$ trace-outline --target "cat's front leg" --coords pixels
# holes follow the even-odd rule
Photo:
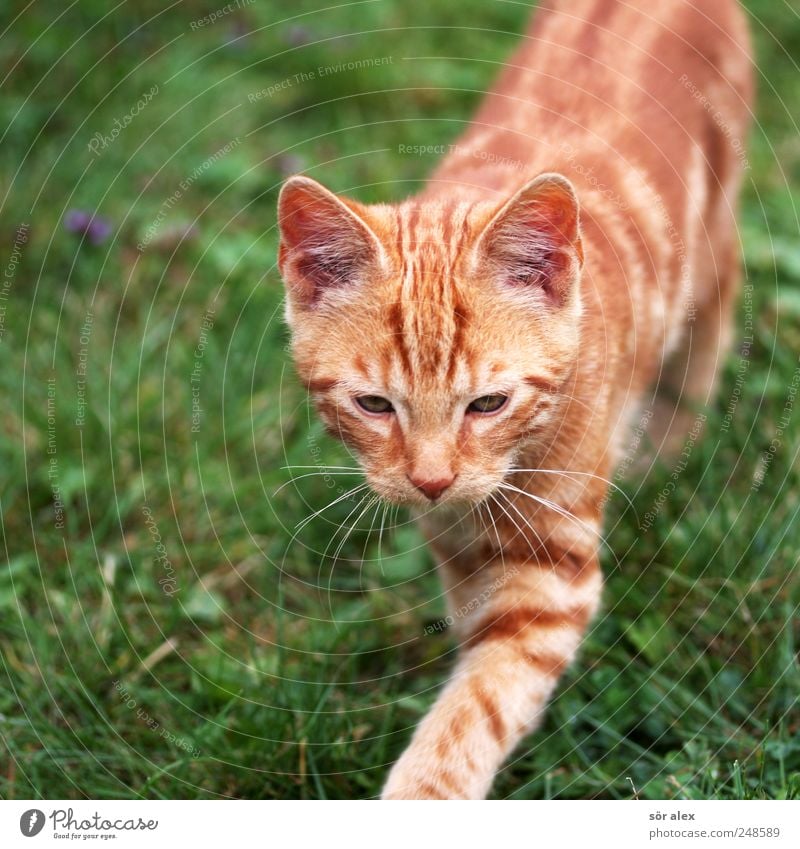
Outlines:
[[[536,726],[561,672],[573,658],[584,631],[599,605],[602,581],[595,553],[578,562],[572,553],[559,562],[494,562],[481,571],[477,598],[489,598],[474,610],[465,624],[462,654],[450,680],[416,731],[409,746],[392,769],[383,792],[383,799],[484,799],[500,766],[519,740]]]

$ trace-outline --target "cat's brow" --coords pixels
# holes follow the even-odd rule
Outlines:
[[[308,391],[313,393],[320,392],[327,392],[339,384],[341,381],[331,378],[318,377],[320,378],[311,378],[303,382],[307,390]]]
[[[546,392],[555,393],[559,389],[558,384],[552,380],[542,376],[534,375],[524,376],[522,382]]]

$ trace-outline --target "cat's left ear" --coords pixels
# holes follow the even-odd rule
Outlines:
[[[544,173],[525,185],[493,214],[477,241],[473,260],[477,267],[502,284],[524,292],[543,296],[546,303],[561,307],[572,299],[583,262],[583,254],[580,234],[578,197],[570,181],[558,173]]]

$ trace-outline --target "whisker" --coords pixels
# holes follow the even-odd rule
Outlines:
[[[512,524],[516,530],[515,536],[521,535],[528,544],[532,554],[536,555],[536,551],[522,529],[508,512],[500,501],[496,497],[494,492],[490,496],[491,501],[494,502],[505,515]]]
[[[582,521],[568,510],[556,502],[548,498],[531,493],[517,487],[503,483],[500,487],[528,497],[540,504],[551,509],[558,514],[566,518],[572,519],[578,522]]]
[[[301,521],[295,529],[287,544],[286,549],[288,551],[304,528],[317,516],[332,506],[348,496],[355,494],[355,490],[351,490],[343,495],[339,498],[317,511],[306,519]]]
[[[370,498],[365,506],[358,515],[342,538],[334,553],[331,558],[332,567],[334,566],[344,546],[349,538],[355,530],[362,518],[370,508],[377,504],[380,499],[375,495]],[[359,568],[363,568],[363,557]],[[329,590],[330,592],[330,583]]]
[[[335,551],[330,560],[330,570],[327,588],[328,606],[333,621],[334,617],[333,612],[332,588],[333,574],[338,557],[347,541],[353,533],[359,522],[364,515],[379,499],[378,495],[373,495],[349,527],[341,539]],[[321,563],[324,562],[330,543],[329,543],[321,559]],[[355,509],[359,508],[367,496],[364,496]],[[363,568],[363,559],[360,567]],[[361,569],[359,575],[359,581],[361,576]]]
[[[619,558],[614,551],[602,529],[596,529],[588,526],[580,519],[553,502],[546,499],[541,499],[528,492],[516,490],[519,494],[528,496],[538,503],[542,503],[546,506],[552,509],[559,508],[555,512],[564,511],[559,513],[574,522],[578,523],[584,528],[594,535],[602,545],[606,546],[608,553],[617,569],[622,569],[622,565]],[[508,497],[504,495],[509,505],[511,506],[520,514],[519,510]]]
[[[477,535],[479,531],[478,527],[478,523],[480,520],[481,529],[485,530],[480,512],[480,502],[470,505],[470,515],[472,520],[473,532]]]
[[[635,507],[632,501],[622,488],[610,480],[601,476],[592,473],[569,470],[543,469],[525,468],[511,467],[508,471],[509,474],[518,473],[531,473],[554,474],[566,476],[574,475],[590,477],[601,481],[616,491],[621,493],[627,504],[635,511]]]
[[[477,503],[470,505],[470,516],[472,520],[473,531],[476,535],[478,532],[478,520],[480,520],[482,528],[485,530],[485,526],[483,526],[482,518],[479,511],[481,501]]]
[[[352,475],[356,472],[332,471],[317,471],[291,477],[290,479],[279,486],[273,493],[273,498],[287,486],[296,481],[306,478],[316,476]]]
[[[328,552],[337,539],[340,533],[346,526],[350,518],[364,503],[369,497],[369,493],[365,493],[360,498],[356,504],[338,526],[329,539],[327,544],[321,555],[317,577],[317,586],[321,588],[321,574]],[[331,561],[331,572],[328,584],[329,607],[332,619],[333,615],[332,607],[330,603],[331,589],[331,584],[335,560],[335,556]],[[352,530],[353,526],[349,526],[344,541]],[[337,555],[341,549],[337,547]]]
[[[361,473],[364,470],[358,467],[325,465],[326,464],[316,464],[314,465],[287,465],[280,467],[280,470],[290,470],[294,469],[303,470],[312,469],[319,470],[323,472],[327,470],[349,471]]]
[[[371,503],[377,506],[372,517],[369,528],[367,532],[363,548],[362,547],[361,559],[359,569],[359,586],[360,588],[363,575],[364,562],[366,558],[367,551],[367,547],[370,541],[378,514],[381,499],[377,496]]]
[[[354,529],[357,522],[372,503],[376,496],[370,497],[370,493],[365,493],[340,524],[336,530],[332,535],[326,547],[321,556],[321,561],[324,561],[327,556],[329,550],[336,540],[337,537],[347,524],[351,516],[359,510],[366,500],[367,504],[363,511],[357,517],[352,524],[348,527],[344,537],[338,545],[332,557],[332,561],[335,561],[341,551],[343,546],[350,534]]]
[[[504,548],[497,527],[493,514],[487,503],[486,507],[488,515],[491,521],[495,536],[497,540],[501,563],[505,572]]]
[[[390,505],[384,501],[379,532],[378,543],[378,559],[382,575],[384,574],[383,567],[383,561],[382,544],[385,522]]]
[[[558,514],[579,524],[587,530],[596,535],[600,533],[560,505],[548,499],[536,495],[504,482],[499,485],[501,489],[506,489],[527,497],[535,502],[551,509]]]
[[[519,508],[511,500],[504,492],[498,492],[497,494],[503,497],[503,498],[508,505],[520,518],[523,523],[534,535],[540,546],[544,549],[545,547],[544,541],[536,529],[527,519]],[[499,506],[503,509],[501,503],[497,502]]]
[[[296,527],[298,531],[305,527],[312,520],[331,507],[368,487],[368,483],[362,483],[341,495],[328,504],[313,513],[300,522]]]

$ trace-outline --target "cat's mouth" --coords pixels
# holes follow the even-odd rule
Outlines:
[[[436,480],[422,482],[422,486],[410,480],[400,481],[388,481],[367,475],[367,481],[371,489],[378,497],[391,504],[427,510],[448,506],[453,507],[474,507],[488,500],[502,487],[503,477],[494,478],[490,481],[474,482],[456,473],[450,481]]]

